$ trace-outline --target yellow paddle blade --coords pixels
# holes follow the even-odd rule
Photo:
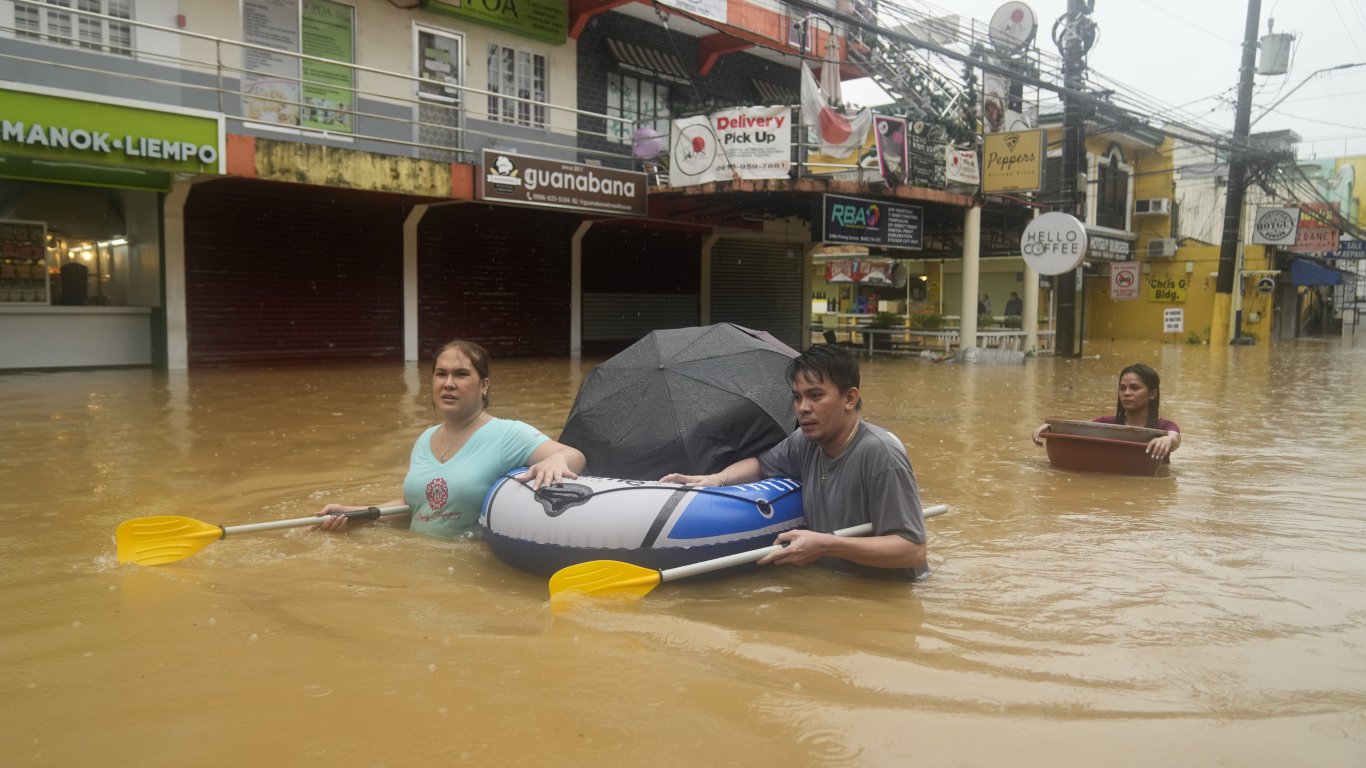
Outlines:
[[[126,521],[120,524],[116,530],[115,538],[119,562],[130,562],[141,565],[159,565],[177,561],[192,555],[223,536],[223,528],[185,517],[173,516],[153,516]]]
[[[549,580],[549,589],[552,600],[560,593],[571,592],[590,594],[612,594],[642,597],[654,589],[661,581],[661,573],[657,570],[642,567],[620,561],[598,560],[571,565],[556,572]]]

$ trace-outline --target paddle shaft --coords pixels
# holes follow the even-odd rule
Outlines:
[[[783,545],[773,545],[765,548],[748,551],[700,562],[663,570],[660,571],[660,581],[665,582],[756,561],[772,553],[783,549]],[[871,522],[859,525],[834,531],[833,535],[843,537],[854,537],[868,535],[874,530]],[[930,518],[948,512],[948,504],[939,504],[924,509],[922,513],[924,518]]]
[[[221,527],[223,538],[234,535],[305,526],[318,525],[326,516],[315,516],[260,523]],[[376,520],[382,517],[410,513],[410,508],[406,505],[388,507],[373,507],[340,514],[354,522]]]

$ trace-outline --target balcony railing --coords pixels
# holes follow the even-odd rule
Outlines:
[[[631,155],[632,145],[620,143],[614,125],[630,124],[628,119],[452,83],[439,83],[411,74],[352,64],[180,29],[61,7],[60,14],[131,27],[131,43],[101,45],[77,38],[67,25],[65,33],[0,27],[0,63],[9,81],[50,87],[70,92],[221,113],[227,118],[229,132],[446,162],[478,162],[482,148],[505,148],[542,156],[641,170],[662,171],[662,159],[642,162]],[[878,180],[877,166],[860,165],[857,153],[845,161],[809,161],[819,150],[800,123],[800,107],[793,105],[791,178],[815,176],[871,182]],[[262,72],[243,63],[252,60],[271,59],[301,73],[321,67],[349,72],[348,103],[319,103],[306,95],[311,91],[339,89],[336,81],[274,75],[275,87],[262,87]],[[526,119],[506,120],[491,103],[519,105],[512,114]],[[667,171],[653,177],[667,184]]]

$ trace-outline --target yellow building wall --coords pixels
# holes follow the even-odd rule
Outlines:
[[[1181,247],[1174,258],[1144,262],[1140,283],[1140,297],[1134,300],[1115,300],[1110,297],[1110,279],[1088,278],[1085,337],[1092,340],[1161,338],[1167,342],[1209,341],[1212,322],[1229,323],[1229,317],[1213,318],[1220,248],[1216,245],[1191,245]],[[1257,275],[1249,275],[1244,279],[1243,304],[1243,333],[1263,341],[1271,339],[1272,295],[1259,294],[1256,289]],[[1269,270],[1269,250],[1262,246],[1248,246],[1244,258],[1244,271]],[[1173,334],[1164,332],[1164,311],[1169,308],[1182,308],[1184,332]],[[1170,299],[1172,289],[1180,299]],[[1257,313],[1257,320],[1252,322],[1253,313]]]

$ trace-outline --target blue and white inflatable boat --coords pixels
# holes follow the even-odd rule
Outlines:
[[[513,478],[521,469],[507,473],[489,490],[479,521],[488,544],[496,556],[517,568],[548,575],[570,565],[591,560],[607,559],[622,561],[649,568],[670,568],[771,545],[777,533],[800,526],[803,520],[799,483],[782,477],[736,486],[701,488],[671,483],[615,479],[586,476],[535,491]]]

